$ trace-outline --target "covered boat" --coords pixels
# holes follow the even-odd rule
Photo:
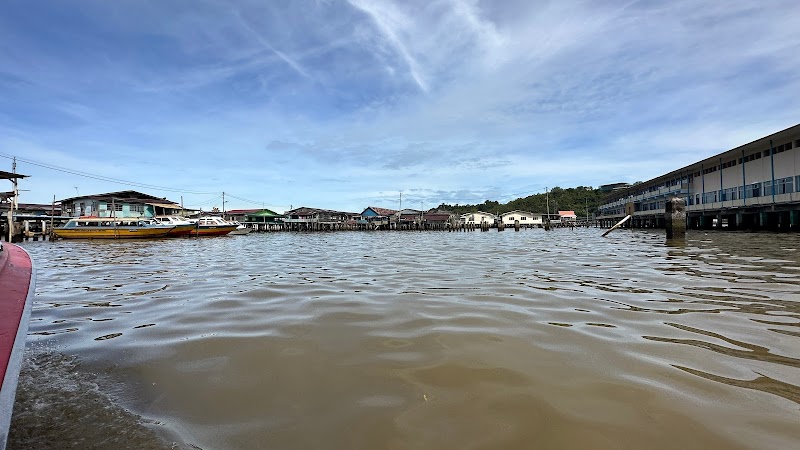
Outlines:
[[[163,225],[173,225],[176,227],[168,233],[167,237],[175,237],[186,236],[193,233],[196,229],[197,224],[178,216],[157,216],[152,219],[157,223]]]
[[[167,237],[176,225],[163,225],[147,219],[125,218],[113,218],[81,217],[70,219],[63,227],[55,228],[53,231],[57,237],[65,239],[122,239],[145,238],[156,238]]]
[[[237,228],[237,225],[224,220],[222,218],[214,216],[208,216],[195,219],[196,223],[196,228],[192,235],[197,236],[218,236],[227,235]]]

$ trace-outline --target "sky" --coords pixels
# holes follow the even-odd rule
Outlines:
[[[302,206],[358,212],[369,206],[392,207],[429,208],[444,204],[477,204],[489,199],[504,202],[559,186],[563,188],[645,180],[800,123],[800,1],[618,1],[320,0],[315,1],[113,0],[0,0],[0,170],[11,171],[12,157],[18,157],[17,172],[31,176],[20,184],[22,203],[45,203],[74,196],[133,189],[205,210],[216,208],[237,209],[266,207],[279,212]]]

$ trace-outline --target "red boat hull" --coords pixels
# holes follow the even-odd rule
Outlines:
[[[0,373],[2,380],[0,387],[0,449],[5,447],[14,401],[19,373],[22,362],[35,283],[35,273],[30,256],[21,247],[3,242],[0,254]]]

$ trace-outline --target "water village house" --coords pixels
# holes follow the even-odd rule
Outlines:
[[[358,221],[358,224],[370,226],[376,229],[381,228],[390,228],[392,224],[397,221],[397,215],[398,211],[390,209],[369,206],[362,212]]]
[[[577,219],[577,217],[574,211],[558,211],[559,218],[561,223],[575,222]]]
[[[290,230],[300,231],[325,230],[336,230],[345,229],[354,226],[361,215],[354,213],[305,207],[301,207],[285,212],[283,221]]]
[[[493,214],[485,212],[477,211],[478,212],[468,213],[461,215],[460,220],[463,224],[470,226],[470,225],[474,225],[480,227],[482,223],[487,223],[493,226],[496,220],[496,216]]]
[[[541,226],[543,223],[542,214],[536,214],[518,210],[507,212],[500,215],[503,224],[506,226],[514,227],[518,221],[521,227]]]
[[[397,212],[398,224],[401,229],[405,229],[412,228],[416,224],[420,223],[422,219],[422,211],[411,209],[404,209]]]
[[[423,229],[445,229],[449,225],[454,225],[452,222],[453,214],[446,211],[435,210],[423,214]]]
[[[128,190],[115,192],[67,198],[60,201],[65,215],[74,217],[87,216],[127,218],[152,217],[162,215],[183,215],[187,210],[180,205],[165,198],[159,198],[136,191]]]

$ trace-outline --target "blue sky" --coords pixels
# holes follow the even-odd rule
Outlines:
[[[402,191],[405,206],[430,208],[442,203],[480,203],[487,199],[505,201],[556,186],[566,187],[643,180],[800,123],[800,2],[794,1],[504,1],[200,1],[27,1],[0,1],[0,156],[19,156],[18,171],[31,176],[22,183],[21,203],[44,203],[76,195],[135,189],[205,209],[221,207],[220,192],[227,192],[227,209],[265,206],[280,211],[301,205],[358,212],[368,205],[396,208]],[[41,167],[41,163],[101,177],[133,181],[154,187],[127,186]],[[1,157],[0,170],[11,170],[11,160]]]

